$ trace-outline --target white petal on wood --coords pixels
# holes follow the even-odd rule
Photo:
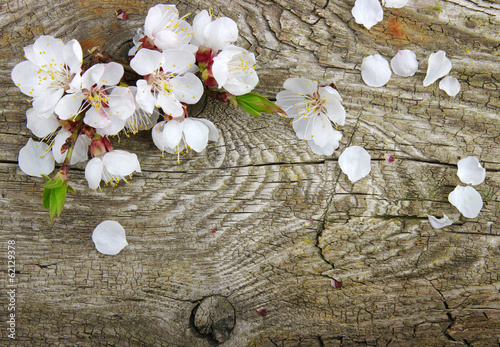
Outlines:
[[[391,66],[394,73],[400,76],[406,77],[414,75],[418,69],[418,62],[416,58],[416,54],[410,50],[407,49],[403,50],[398,50],[398,52],[391,60]]]
[[[370,173],[371,169],[370,155],[365,149],[359,146],[351,146],[344,150],[344,152],[339,156],[338,162],[342,172],[346,174],[351,182],[354,182],[366,176]]]
[[[468,184],[477,185],[482,183],[485,179],[486,169],[483,168],[477,158],[473,156],[468,157],[461,160],[457,162],[458,170],[457,175],[463,183]]]
[[[470,218],[476,218],[481,210],[483,205],[483,201],[481,196],[473,187],[467,186],[465,187],[461,186],[457,186],[449,195],[448,199],[450,203],[456,207],[465,217]]]
[[[442,77],[447,75],[450,71],[452,67],[451,61],[446,57],[446,53],[442,50],[431,54],[429,58],[428,63],[427,73],[423,83],[424,87],[428,86],[435,82],[438,79]]]
[[[361,67],[361,73],[363,81],[369,86],[378,87],[385,85],[390,79],[392,73],[388,62],[380,54],[376,54],[364,58]]]
[[[443,218],[439,219],[431,215],[427,215],[429,222],[434,229],[440,229],[442,228],[453,224],[453,221],[449,219],[449,218],[447,215],[443,214]]]
[[[393,8],[400,8],[405,6],[408,2],[408,0],[382,0],[383,6]]]
[[[107,220],[99,224],[94,230],[92,235],[92,239],[95,244],[96,249],[101,253],[107,255],[115,255],[119,253],[124,247],[128,245],[125,234],[125,230],[118,222],[114,221]]]
[[[354,16],[356,23],[365,25],[364,26],[368,29],[379,22],[383,19],[383,10],[378,0],[356,0],[355,5],[352,10],[352,15]]]
[[[457,78],[451,76],[447,76],[441,80],[439,84],[439,88],[445,91],[448,95],[453,97],[457,95],[461,88],[460,83]]]

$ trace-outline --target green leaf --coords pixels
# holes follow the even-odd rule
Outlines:
[[[49,198],[45,198],[44,203],[44,208],[49,208],[49,212],[51,223],[53,223],[55,215],[60,216],[65,202],[67,189],[66,185],[62,185],[64,186],[45,190],[48,192]],[[49,206],[46,206],[47,199]],[[46,194],[44,190],[44,195]]]
[[[76,194],[76,190],[72,187],[70,185],[66,185],[67,191],[71,192],[72,194]]]
[[[48,175],[44,174],[40,174],[42,177],[48,179],[50,182],[51,179]]]
[[[50,202],[51,190],[46,188],[43,191],[43,198],[42,196],[43,206],[46,210],[47,209],[50,207]]]
[[[270,113],[285,113],[282,109],[274,103],[269,100],[265,97],[259,94],[255,93],[248,93],[243,95],[239,95],[235,97],[238,104],[243,110],[250,114],[254,116],[261,116],[261,112]]]
[[[258,117],[262,116],[262,114],[256,110],[250,105],[244,102],[238,102],[239,106],[246,112],[253,116]]]
[[[64,182],[59,178],[56,179],[58,180],[50,180],[44,184],[44,188],[49,189],[53,189],[58,188],[62,186],[63,186]]]

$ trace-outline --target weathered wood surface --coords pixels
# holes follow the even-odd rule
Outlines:
[[[348,116],[340,151],[351,143],[365,147],[373,157],[370,176],[352,185],[337,165],[338,152],[331,157],[317,157],[296,137],[287,121],[275,115],[255,119],[228,106],[208,102],[201,112],[220,129],[221,139],[202,153],[183,155],[179,166],[174,157],[162,158],[147,134],[121,140],[120,148],[136,151],[144,171],[129,184],[95,193],[86,187],[82,170],[73,170],[70,177],[79,195],[69,198],[62,216],[52,226],[41,206],[42,180],[26,177],[17,166],[17,153],[31,135],[25,127],[26,99],[10,81],[10,70],[23,59],[22,48],[42,34],[78,39],[86,49],[96,45],[112,53],[124,51],[154,1],[7,0],[0,7],[0,149],[2,282],[5,289],[7,274],[7,240],[16,240],[17,291],[16,304],[17,342],[7,339],[6,305],[2,312],[1,345],[77,345],[210,346],[192,327],[192,312],[201,299],[212,296],[226,298],[235,311],[235,326],[224,346],[353,346],[357,345],[422,346],[492,346],[500,343],[500,229],[499,225],[500,113],[500,6],[498,0],[411,1],[404,9],[384,9],[384,20],[369,31],[355,23],[350,11],[355,1],[173,1],[183,14],[212,6],[214,13],[235,18],[240,29],[239,44],[256,52],[261,82],[258,91],[273,97],[288,76],[311,77],[325,84],[334,82],[343,97]],[[486,202],[478,218],[465,220],[446,198],[459,182],[455,162],[469,155],[476,155],[487,170],[486,181],[477,188]],[[413,49],[420,62],[418,74],[407,79],[394,75],[386,87],[368,88],[360,78],[360,62],[368,54],[380,53],[389,60],[401,48]],[[463,90],[452,99],[434,85],[422,87],[429,53],[444,49],[454,64],[451,74],[459,79]],[[89,236],[96,225],[109,218],[125,226],[130,245],[113,258],[97,253]],[[459,222],[437,232],[428,225],[426,215],[444,213]],[[128,21],[117,20],[113,13],[120,8],[131,13]],[[333,289],[331,279],[342,281],[342,289]],[[385,159],[390,153],[396,160],[389,164]],[[266,307],[266,318],[256,311]],[[3,289],[1,303],[8,302]]]

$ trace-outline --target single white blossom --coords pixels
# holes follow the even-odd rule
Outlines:
[[[223,88],[230,93],[234,95],[242,95],[251,92],[258,83],[259,79],[254,68],[256,63],[254,54],[249,52],[245,49],[233,45],[229,45],[222,50],[213,60],[212,70],[213,76],[217,82],[220,88]]]
[[[405,6],[408,2],[408,0],[382,0],[382,2],[385,7],[396,8],[400,8]]]
[[[217,141],[219,136],[215,125],[210,121],[205,119],[188,117],[190,118],[184,118],[172,119],[168,121],[162,121],[155,125],[152,130],[152,137],[155,144],[162,152],[166,151],[167,153],[178,154],[178,158],[182,150],[190,148],[197,152],[201,152],[207,145],[208,141]]]
[[[46,143],[34,141],[30,138],[25,146],[20,151],[18,157],[18,163],[21,170],[28,175],[36,177],[40,177],[41,174],[47,175],[51,173],[54,169],[55,164],[54,159],[49,147]]]
[[[134,38],[134,46],[129,51],[128,55],[134,55],[140,47],[150,49],[158,49],[161,51],[171,49],[186,50],[195,53],[198,47],[189,44],[193,34],[192,26],[185,20],[185,17],[179,18],[179,13],[175,5],[169,5],[159,4],[150,8],[146,17],[145,22],[144,29],[140,28]]]
[[[398,50],[398,52],[391,60],[391,67],[395,74],[405,77],[412,76],[417,72],[418,68],[418,62],[416,58],[416,54],[410,50],[406,49],[402,50]]]
[[[481,165],[478,159],[473,156],[469,156],[469,157],[459,160],[457,164],[458,168],[457,174],[459,178],[463,183],[468,184],[476,185],[480,184],[485,180],[486,170]]]
[[[81,89],[71,94],[65,95],[56,106],[55,111],[59,118],[65,120],[75,118],[80,112],[85,112],[84,123],[97,129],[101,129],[101,133],[108,135],[116,134],[115,129],[112,125],[115,121],[119,124],[124,125],[124,120],[131,116],[135,109],[134,101],[128,88],[115,86],[120,82],[124,72],[122,65],[114,62],[104,64],[95,64],[83,74],[82,78]],[[111,134],[106,131],[108,127],[114,131]]]
[[[282,86],[286,89],[277,94],[277,105],[285,111],[287,117],[292,119],[291,122],[296,133],[299,138],[307,141],[311,148],[316,154],[325,155],[331,155],[339,146],[339,142],[342,136],[340,132],[332,128],[332,122],[338,125],[344,125],[346,113],[344,108],[341,104],[342,99],[337,90],[329,86],[319,88],[317,82],[304,78],[288,78]]]
[[[39,117],[49,117],[53,113],[56,106],[65,92],[71,92],[79,88],[80,84],[80,76],[82,60],[82,50],[79,43],[74,39],[65,44],[62,41],[51,36],[41,36],[31,45],[24,48],[25,56],[28,60],[17,64],[12,71],[11,76],[14,82],[24,94],[32,98],[33,102],[33,106]]]
[[[364,25],[368,30],[374,25],[383,20],[383,9],[378,0],[356,0],[355,5],[352,9],[352,15],[354,16],[356,23]]]
[[[364,58],[361,65],[361,75],[364,82],[368,85],[374,87],[379,87],[385,85],[390,79],[392,74],[390,69],[389,64],[381,55],[375,54]]]
[[[107,186],[110,182],[115,187],[121,179],[128,183],[126,176],[132,176],[133,172],[141,172],[140,165],[136,155],[122,150],[114,150],[104,154],[103,156],[94,158],[89,161],[88,162],[85,169],[85,176],[90,189],[96,189],[100,187],[100,180],[104,181]]]
[[[371,158],[368,152],[363,148],[359,146],[352,146],[347,148],[346,148],[340,156],[338,160],[339,165],[343,173],[346,174],[351,182],[355,182],[369,174],[371,170]]]
[[[163,52],[159,52],[153,50],[141,49],[131,61],[130,66],[139,74],[145,76],[145,79],[137,80],[137,93],[136,100],[138,105],[145,111],[151,115],[155,106],[161,107],[164,113],[172,117],[181,117],[184,113],[183,106],[181,102],[189,104],[193,104],[199,101],[203,93],[203,86],[200,80],[193,73],[189,72],[195,63],[195,55],[189,52],[174,50],[167,50]]]
[[[119,223],[115,221],[107,220],[99,224],[94,230],[92,234],[92,239],[95,245],[96,250],[101,253],[107,255],[115,255],[119,253],[122,249],[128,245],[126,239],[125,230]]]
[[[457,95],[460,90],[460,83],[457,78],[451,76],[447,76],[441,80],[439,84],[439,88],[445,91],[448,95],[453,97]]]
[[[77,163],[87,161],[88,157],[88,151],[91,141],[86,135],[79,135],[74,146],[71,154],[70,165],[73,165]],[[72,133],[64,129],[60,129],[60,130],[53,140],[52,147],[53,157],[57,163],[63,163],[65,159],[67,154],[66,150],[62,151],[62,147],[66,142],[67,139]]]
[[[216,51],[221,50],[228,45],[236,41],[238,37],[238,29],[236,23],[231,19],[227,17],[221,17],[212,21],[211,15],[208,11],[203,10],[194,17],[193,24],[193,28],[194,34],[192,38],[191,43],[197,46],[210,48]]]
[[[449,219],[449,218],[447,215],[443,214],[443,218],[439,219],[431,215],[427,215],[428,217],[429,222],[434,229],[440,229],[442,228],[453,224],[453,221]]]
[[[452,65],[451,61],[446,57],[446,53],[441,50],[431,54],[429,58],[428,63],[427,73],[423,83],[424,87],[428,86],[435,82],[438,79],[447,75],[451,71]]]
[[[483,205],[483,201],[481,195],[472,187],[468,186],[464,187],[462,186],[458,186],[449,194],[448,198],[449,202],[457,208],[465,217],[470,218],[476,218],[481,210]]]

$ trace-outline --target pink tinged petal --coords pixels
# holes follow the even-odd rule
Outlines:
[[[183,109],[182,105],[178,99],[173,94],[163,93],[159,93],[157,97],[157,106],[161,107],[165,114],[175,118],[183,115]]]
[[[354,16],[356,23],[364,25],[368,30],[374,25],[383,20],[383,10],[378,0],[356,0],[355,5],[352,10],[352,15]]]
[[[170,148],[174,148],[178,145],[182,138],[183,126],[182,121],[174,120],[170,120],[164,125],[163,134],[163,142],[165,146]]]
[[[124,69],[122,65],[118,63],[114,62],[109,62],[111,63],[105,64],[103,73],[100,77],[99,81],[97,83],[98,86],[104,85],[105,86],[117,85],[120,81],[124,73]]]
[[[27,119],[27,128],[32,131],[34,135],[40,138],[43,138],[52,133],[55,132],[60,125],[54,113],[50,113],[49,117],[40,117],[38,113],[33,108],[29,108],[26,113]]]
[[[183,132],[185,141],[187,145],[197,152],[201,152],[207,145],[208,141],[209,130],[207,126],[202,122],[200,122],[195,119],[188,118],[183,120]]]
[[[155,103],[156,101],[151,91],[151,86],[144,80],[139,80],[136,82],[137,88],[136,101],[139,106],[147,113],[152,114],[155,107]]]
[[[19,168],[26,174],[31,176],[38,177],[42,174],[48,175],[53,171],[55,166],[54,159],[47,144],[42,142],[38,142],[34,141],[30,138],[25,146],[20,151],[18,157]]]
[[[218,141],[219,137],[219,134],[217,129],[213,123],[207,119],[197,118],[197,121],[203,122],[207,127],[209,131],[208,138],[211,141]]]
[[[457,95],[461,88],[460,83],[455,77],[449,76],[447,76],[441,80],[439,84],[439,88],[445,91],[448,95],[453,97]]]
[[[429,222],[434,229],[440,229],[442,228],[453,224],[453,221],[449,219],[449,218],[447,215],[443,214],[443,218],[439,219],[431,215],[427,215]]]
[[[289,78],[284,82],[283,87],[287,90],[292,91],[290,92],[297,93],[307,95],[311,95],[317,91],[317,82],[311,80],[306,78]]]
[[[111,118],[117,117],[124,121],[132,115],[135,111],[136,107],[133,95],[130,89],[125,87],[115,87],[111,92],[109,96],[109,100],[108,104],[109,108],[106,110],[108,115],[112,116]]]
[[[135,56],[130,62],[130,67],[140,75],[144,76],[150,74],[159,69],[162,64],[164,64],[165,59],[163,53],[153,50],[146,49],[142,49],[137,52]]]
[[[368,85],[374,87],[380,87],[386,84],[390,80],[391,76],[391,70],[387,61],[379,54],[375,54],[364,58],[361,67],[361,73],[363,81]]]
[[[184,102],[188,104],[193,104],[199,101],[204,91],[202,82],[195,75],[191,73],[187,73],[187,74],[173,78],[170,83],[172,84],[173,88],[173,92],[179,101]]]
[[[363,148],[359,146],[351,146],[344,150],[344,151],[340,156],[338,160],[339,165],[343,173],[346,174],[351,182],[355,182],[369,174],[371,170],[370,156],[368,152]]]
[[[154,143],[157,147],[159,150],[164,151],[165,149],[166,144],[165,142],[163,133],[165,121],[163,121],[158,123],[153,127],[152,132],[152,138]]]
[[[178,74],[181,74],[188,70],[195,62],[195,55],[191,53],[186,51],[176,50],[168,50],[163,53],[165,62],[163,66],[164,71],[167,71]]]
[[[82,49],[78,41],[73,39],[66,43],[65,47],[64,45],[63,55],[65,63],[69,68],[71,72],[76,74],[80,74],[83,57]]]
[[[108,117],[104,112],[105,111],[101,108],[98,112],[95,107],[91,107],[87,111],[83,120],[85,124],[86,124],[97,129],[103,128],[109,125],[110,121]]]
[[[99,224],[94,230],[92,234],[92,239],[95,245],[96,250],[101,253],[107,255],[115,255],[119,253],[122,249],[128,245],[126,240],[125,229],[117,222],[108,220]]]
[[[85,168],[85,177],[88,183],[89,188],[94,190],[98,188],[99,187],[104,167],[101,158],[96,157],[88,161],[88,162]]]
[[[81,105],[84,100],[84,95],[80,92],[76,92],[78,93],[70,94],[66,95],[60,99],[55,108],[55,113],[58,115],[60,119],[64,120],[71,119],[76,116],[79,112]]]
[[[404,49],[406,50],[398,50],[398,52],[391,60],[391,66],[394,73],[400,76],[406,77],[414,75],[418,69],[418,62],[416,58],[416,54],[410,50]]]
[[[472,187],[468,186],[464,187],[462,186],[458,186],[449,194],[448,198],[449,202],[457,208],[460,212],[463,215],[467,218],[475,218],[478,216],[483,205],[483,201],[481,195]]]
[[[48,112],[53,113],[56,105],[64,94],[64,90],[61,88],[59,89],[47,89],[45,93],[38,95],[34,100],[33,104],[33,108],[40,112]]]
[[[102,83],[100,83],[101,76],[103,75],[105,68],[105,64],[96,64],[91,67],[82,75],[81,86],[84,89],[88,89],[89,91],[91,87],[95,84],[102,85]]]
[[[382,0],[383,6],[393,8],[400,8],[405,6],[408,2],[408,0]]]
[[[346,113],[344,107],[340,103],[334,95],[336,94],[331,93],[327,90],[324,90],[324,88],[319,88],[320,97],[327,99],[324,105],[326,109],[326,114],[329,119],[337,125],[345,125]]]
[[[428,63],[427,73],[423,83],[424,87],[428,86],[435,82],[438,79],[442,77],[447,75],[450,71],[452,67],[451,61],[446,57],[446,53],[442,50],[431,54],[429,58]]]
[[[141,172],[140,165],[138,160],[136,154],[121,150],[114,150],[107,153],[103,156],[103,163],[106,169],[111,175],[118,176],[126,176],[130,175],[134,172]]]
[[[457,162],[458,170],[457,175],[462,182],[466,184],[478,185],[485,181],[486,169],[483,168],[477,158],[473,156],[468,157],[461,160]]]

